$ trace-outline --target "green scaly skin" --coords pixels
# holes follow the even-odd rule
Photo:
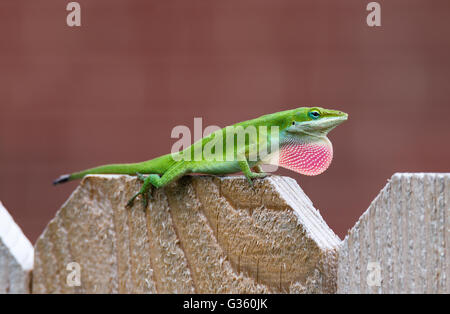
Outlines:
[[[295,109],[288,110],[262,116],[258,118],[238,123],[232,126],[245,128],[249,126],[255,127],[257,132],[256,138],[247,137],[244,144],[238,145],[238,141],[234,140],[232,160],[226,159],[226,143],[223,139],[223,161],[217,160],[206,160],[201,153],[199,161],[194,159],[196,153],[203,151],[204,147],[220,135],[225,139],[228,129],[224,128],[201,139],[178,154],[186,154],[192,157],[189,161],[176,159],[176,154],[167,154],[145,162],[125,164],[113,164],[101,166],[62,176],[53,182],[56,184],[66,182],[71,180],[80,179],[89,174],[122,174],[137,175],[143,184],[139,192],[130,199],[126,206],[132,206],[135,199],[140,195],[146,208],[151,186],[160,188],[188,173],[198,173],[218,175],[230,174],[242,171],[251,185],[252,179],[266,177],[266,173],[262,172],[260,166],[268,162],[259,155],[253,156],[249,155],[253,148],[266,144],[269,148],[275,136],[271,136],[271,127],[277,126],[279,130],[279,144],[274,146],[279,148],[285,139],[292,138],[306,143],[325,138],[329,131],[347,119],[347,114],[340,111],[324,109],[319,107],[303,107]],[[260,136],[260,126],[267,126],[267,136]],[[277,151],[270,151],[271,155]],[[252,168],[258,172],[252,172]],[[146,178],[143,174],[149,174]]]

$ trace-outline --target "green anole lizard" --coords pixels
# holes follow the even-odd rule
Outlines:
[[[164,155],[148,161],[137,163],[105,165],[66,175],[60,176],[53,184],[57,184],[80,178],[90,174],[124,174],[137,175],[143,184],[140,190],[128,201],[127,206],[132,206],[136,197],[140,196],[146,208],[151,186],[158,188],[162,187],[188,173],[198,173],[219,175],[235,173],[242,171],[251,185],[253,179],[266,176],[260,166],[264,164],[272,164],[293,170],[304,175],[317,175],[326,170],[330,164],[333,156],[333,151],[331,143],[327,137],[328,132],[346,120],[348,115],[344,112],[316,107],[303,107],[295,109],[288,110],[262,116],[258,118],[238,123],[212,133],[180,152]],[[241,138],[239,132],[244,132]],[[251,171],[252,167],[256,172]]]

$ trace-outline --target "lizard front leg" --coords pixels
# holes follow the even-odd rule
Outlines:
[[[253,172],[260,173],[265,173],[262,168],[261,165],[255,165],[252,169],[255,171]]]
[[[253,185],[252,179],[259,178],[263,178],[267,176],[269,174],[262,172],[258,173],[254,172],[252,172],[249,165],[247,160],[245,159],[239,161],[239,166],[246,177],[250,185]]]

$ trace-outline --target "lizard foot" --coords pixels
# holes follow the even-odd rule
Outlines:
[[[252,188],[254,187],[253,180],[254,179],[260,178],[264,178],[270,175],[264,172],[258,173],[252,172],[251,175],[246,176],[247,179],[249,183]]]
[[[150,189],[147,191],[142,191],[142,190],[137,193],[127,202],[126,206],[127,208],[131,208],[134,204],[135,199],[139,196],[141,196],[142,203],[145,211],[146,207],[147,209],[149,199],[151,199],[151,191]]]

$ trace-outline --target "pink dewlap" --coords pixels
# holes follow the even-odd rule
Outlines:
[[[283,167],[304,175],[312,176],[320,174],[326,170],[331,163],[333,156],[333,150],[331,145],[327,143],[300,143],[292,142],[282,146],[280,152],[279,161],[279,165]]]

